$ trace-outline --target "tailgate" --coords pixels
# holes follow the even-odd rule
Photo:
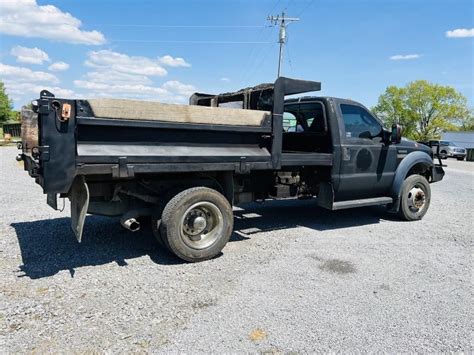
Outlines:
[[[21,158],[24,162],[24,167],[26,171],[28,171],[29,175],[33,177],[38,177],[40,168],[37,153],[38,155],[39,137],[38,118],[38,114],[31,110],[32,109],[23,108],[21,112],[21,142],[18,146],[21,151]]]
[[[67,193],[75,177],[75,153],[76,149],[75,138],[75,106],[73,100],[57,99],[49,91],[43,90],[40,94],[40,98],[33,102],[33,110],[23,109],[21,113],[22,123],[22,140],[18,147],[22,150],[20,158],[24,161],[25,170],[35,179],[37,183],[43,187],[43,192],[48,194]]]

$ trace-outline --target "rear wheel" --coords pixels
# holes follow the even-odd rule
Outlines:
[[[160,204],[156,206],[152,212],[151,219],[152,232],[155,238],[162,248],[163,247],[169,249],[167,245],[167,241],[163,238],[161,233],[160,231],[161,221],[163,209],[164,207]]]
[[[466,158],[464,157],[457,157],[457,160],[462,161]]]
[[[447,153],[447,152],[443,150],[444,151],[439,152],[441,153],[439,154],[441,159],[446,159],[448,158]]]
[[[233,227],[233,218],[232,207],[224,196],[215,190],[205,187],[194,187],[181,192],[171,199],[164,209],[161,218],[161,223],[159,227],[161,238],[170,251],[182,259],[191,262],[195,262],[210,259],[219,254],[230,238]]]
[[[411,175],[405,179],[402,188],[400,199],[400,203],[399,214],[401,218],[408,221],[419,220],[423,218],[429,208],[431,196],[430,186],[426,178],[420,175]]]

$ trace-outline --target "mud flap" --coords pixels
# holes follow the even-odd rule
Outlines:
[[[322,182],[320,185],[318,197],[317,201],[319,206],[326,209],[331,210],[333,209],[334,199],[335,198],[334,194],[334,190],[332,184],[327,182]]]
[[[69,194],[69,197],[71,205],[71,227],[78,241],[81,242],[83,230],[85,219],[87,213],[89,202],[89,190],[86,182],[83,176],[77,176],[74,181]]]

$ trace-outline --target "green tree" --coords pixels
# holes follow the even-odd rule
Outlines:
[[[474,109],[472,108],[471,107],[470,112],[467,118],[456,123],[461,131],[474,131]]]
[[[9,98],[5,91],[4,83],[0,81],[0,124],[1,124],[15,118],[15,114],[13,110],[12,111],[13,107],[12,102]]]
[[[467,105],[467,99],[460,93],[451,87],[434,84],[424,80],[420,80],[409,83],[404,87],[391,86],[386,89],[385,93],[380,96],[377,104],[372,110],[389,126],[397,122],[403,126],[403,135],[411,139],[420,140],[438,139],[443,131],[450,130],[457,130],[472,119],[472,114]]]

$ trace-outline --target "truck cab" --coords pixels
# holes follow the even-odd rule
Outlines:
[[[334,159],[331,172],[331,181],[334,191],[335,202],[356,199],[388,196],[399,163],[412,152],[419,151],[433,157],[432,153],[428,147],[406,139],[392,140],[391,132],[384,127],[383,123],[364,106],[356,101],[331,97],[305,97],[285,101],[283,144],[283,153],[302,152],[332,153]]]

